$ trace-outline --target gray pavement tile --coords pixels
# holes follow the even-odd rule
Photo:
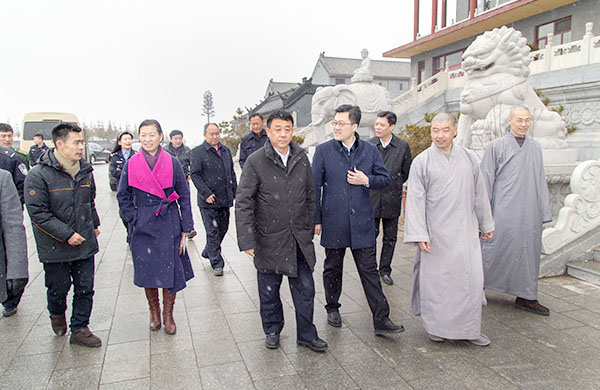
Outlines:
[[[143,340],[148,340],[150,331],[149,328],[149,313],[146,307],[146,312],[124,315],[114,316],[110,334],[108,341],[108,345]]]
[[[187,321],[180,321],[176,318],[177,328],[177,335],[169,335],[165,333],[163,329],[156,331],[150,331],[150,351],[151,355],[157,354],[170,353],[181,351],[193,350],[193,344]]]
[[[250,389],[254,389],[253,385],[246,367],[244,363],[240,361],[240,362],[229,363],[215,366],[205,367],[199,369],[202,383],[202,389],[207,390],[236,389],[243,390]]]
[[[182,389],[201,388],[201,382],[195,358],[194,352],[190,350],[186,351],[179,351],[161,354],[156,354],[151,356],[151,362],[150,375],[151,387],[157,389]]]
[[[327,353],[329,353],[335,358],[338,363],[344,367],[348,366],[352,366],[371,361],[376,361],[380,359],[376,353],[363,342],[358,343],[335,345],[330,345]]]
[[[209,271],[209,279],[212,286],[216,294],[223,293],[229,293],[237,291],[244,291],[243,286],[234,274],[227,272],[224,276],[220,277],[212,275],[212,271]]]
[[[600,330],[600,315],[583,309],[578,309],[580,310],[575,310],[563,313],[567,317],[574,319],[586,325],[594,328]]]
[[[292,375],[296,374],[294,368],[287,357],[281,349],[270,350],[265,347],[263,340],[238,344],[243,360],[253,381],[265,380],[283,376]]]
[[[61,370],[56,370],[53,372],[48,385],[47,390],[80,389],[86,389],[97,388],[99,384],[102,365],[95,365],[93,366],[78,367]]]
[[[106,384],[102,384],[99,386],[99,390],[146,390],[150,389],[150,379],[148,376],[147,378],[143,378],[132,380],[118,382]]]
[[[192,333],[194,350],[196,354],[197,362],[199,367],[215,366],[242,360],[239,350],[231,334],[226,329],[217,331]]]
[[[107,341],[108,331],[93,332],[103,340],[102,346],[98,348],[87,348],[66,343],[59,356],[56,366],[56,370],[63,370],[80,367],[97,365],[103,362],[107,346],[106,339]]]
[[[285,388],[290,390],[297,389],[307,389],[307,388],[301,378],[297,375],[290,375],[259,381],[255,381],[254,384],[255,388],[259,390],[276,390]]]
[[[509,381],[517,386],[531,388],[531,386],[536,384],[547,388],[558,388],[555,386],[562,382],[554,374],[560,374],[555,372],[552,367],[545,367],[528,364],[518,364],[516,365],[512,365],[492,366],[491,369],[499,374]]]
[[[600,296],[594,295],[587,294],[583,295],[579,295],[566,297],[563,299],[568,302],[578,306],[573,309],[574,310],[581,308],[591,311],[597,314],[600,314]]]
[[[106,353],[101,379],[102,384],[142,378],[150,376],[150,364],[149,341],[138,341],[134,342],[117,344],[108,346]]]
[[[40,312],[33,315],[23,315],[21,312],[21,306],[17,314],[11,317],[0,317],[0,334],[5,335],[10,335],[9,342],[17,342],[21,343],[27,336],[33,326],[38,324],[39,322],[44,321],[50,328],[50,321],[46,311],[40,317]],[[3,342],[0,339],[0,344]]]
[[[5,389],[45,389],[51,376],[59,354],[57,353],[44,354],[21,356],[15,357],[0,379],[0,388]]]
[[[30,332],[24,340],[17,352],[17,356],[22,355],[28,355],[41,354],[61,351],[68,340],[68,336],[56,336],[49,325],[40,325],[32,327]]]
[[[241,291],[223,293],[223,292],[216,295],[220,305],[222,307],[224,314],[233,314],[249,312],[256,312],[256,308],[250,298],[246,293],[244,289]]]
[[[227,321],[224,314],[219,306],[214,306],[209,308],[200,308],[196,307],[187,309],[187,314],[192,334],[198,332],[208,332],[222,330],[227,327]]]
[[[435,375],[433,375],[416,379],[408,382],[411,387],[415,390],[435,390],[439,389],[450,390],[463,390],[467,388],[467,387],[462,381],[451,376],[445,373],[438,373]]]
[[[549,308],[551,315],[555,313],[560,313],[579,309],[579,307],[560,298],[557,298],[539,291],[538,296],[538,301],[543,305]]]
[[[3,341],[0,345],[1,356],[0,361],[0,378],[3,372],[10,366],[15,355],[21,344],[21,342],[8,342],[8,340],[1,340]]]
[[[182,297],[185,303],[185,307],[189,309],[190,308],[212,306],[217,306],[219,303],[215,294],[212,289],[209,285],[204,285],[202,286],[189,286],[184,289],[182,293]]]
[[[110,330],[112,325],[114,313],[114,306],[106,306],[94,305],[92,311],[90,319],[90,325],[95,331],[106,330]]]
[[[123,314],[144,313],[148,313],[148,303],[144,293],[143,289],[137,288],[137,292],[133,294],[123,294],[123,292],[120,292],[117,301],[115,312],[116,315]],[[160,294],[161,302],[162,300],[162,294]],[[176,302],[177,305],[177,299]]]
[[[119,292],[119,288],[117,287],[97,288],[97,286],[94,290],[94,310],[97,306],[110,307],[115,307],[117,299]]]
[[[345,369],[353,380],[360,388],[369,389],[410,389],[407,383],[384,361],[381,358],[380,360],[372,361],[369,360],[356,365],[349,365],[345,367]]]
[[[260,315],[258,312],[251,312],[247,313],[231,314],[226,316],[227,323],[236,342],[258,341],[256,340],[264,341],[265,335],[262,326]]]
[[[119,288],[121,281],[122,272],[104,272],[102,273],[95,274],[94,281],[94,288]]]

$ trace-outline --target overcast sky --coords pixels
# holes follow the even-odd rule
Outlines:
[[[147,118],[158,119],[165,131],[183,129],[189,144],[202,141],[201,129],[206,120],[201,111],[203,92],[211,89],[215,100],[216,121],[230,120],[237,107],[254,107],[263,97],[269,80],[299,83],[303,77],[310,77],[320,52],[325,51],[326,55],[359,58],[361,49],[367,48],[372,59],[382,59],[382,53],[412,40],[412,1],[403,0],[337,1],[318,0],[288,1],[276,0],[234,1],[173,0],[169,1],[113,0],[92,1],[72,0],[1,0],[0,49],[3,59],[0,63],[0,120],[19,125],[25,112],[58,111],[75,113],[81,121],[89,123],[99,120],[135,125]]]

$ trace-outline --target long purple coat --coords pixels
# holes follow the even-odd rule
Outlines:
[[[130,160],[124,166],[118,188],[117,197],[123,219],[133,226],[130,245],[132,253],[134,268],[134,284],[139,287],[154,288],[169,288],[170,293],[174,293],[185,288],[187,280],[193,278],[193,272],[188,254],[178,255],[182,232],[192,232],[193,226],[189,188],[181,166],[177,159],[170,156],[173,166],[173,177],[174,187],[163,189],[167,197],[175,191],[179,195],[179,199],[170,203],[164,199],[129,185],[128,177]],[[157,211],[162,205],[162,210],[156,215]]]

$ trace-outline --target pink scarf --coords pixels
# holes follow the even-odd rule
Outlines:
[[[130,157],[128,164],[128,182],[129,186],[133,187],[156,196],[162,199],[161,205],[154,215],[159,216],[164,204],[168,204],[180,198],[179,195],[174,191],[167,197],[164,191],[167,188],[173,187],[173,166],[171,156],[167,153],[160,151],[155,167],[151,170],[142,153],[137,153]]]

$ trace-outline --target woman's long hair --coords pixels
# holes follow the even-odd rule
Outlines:
[[[120,133],[116,140],[115,145],[112,150],[112,153],[115,153],[121,150],[123,149],[119,143],[119,142],[124,135],[130,135],[133,141],[133,134],[127,131],[123,131],[125,132]]]

